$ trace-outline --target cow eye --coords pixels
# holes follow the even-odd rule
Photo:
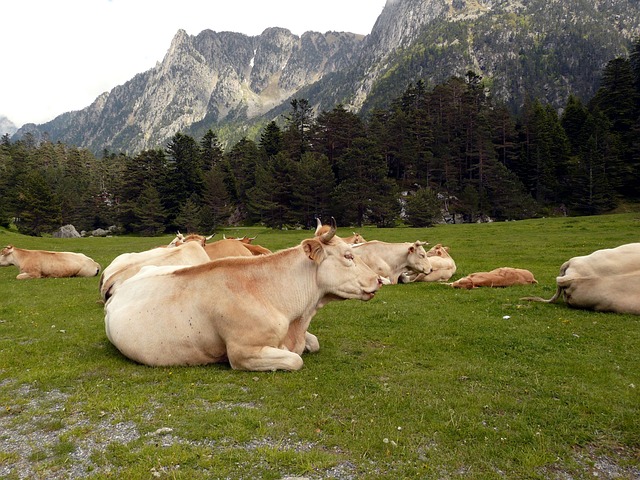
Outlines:
[[[346,252],[348,253],[345,253],[344,257],[349,260],[353,260],[354,259],[354,255],[350,252]]]

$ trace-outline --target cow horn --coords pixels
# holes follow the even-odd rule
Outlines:
[[[320,236],[321,242],[326,244],[330,242],[335,235],[337,230],[336,222],[334,217],[331,217],[331,219],[330,230],[324,234]],[[319,224],[321,225],[320,221],[318,220]]]
[[[214,233],[204,239],[207,241],[214,237],[216,233],[214,231]]]
[[[319,232],[322,227],[322,223],[320,219],[317,217],[316,216],[317,224],[316,230],[315,232],[315,236],[318,236]]]

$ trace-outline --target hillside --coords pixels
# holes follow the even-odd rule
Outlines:
[[[389,0],[368,36],[364,37],[344,32],[307,32],[299,37],[284,28],[270,28],[254,38],[240,33],[204,31],[194,37],[178,30],[162,62],[102,95],[83,110],[65,113],[42,125],[26,124],[12,137],[17,140],[29,132],[37,139],[46,134],[49,139],[77,145],[98,152],[104,150],[134,152],[163,145],[176,132],[198,133],[210,128],[225,132],[221,137],[228,145],[243,135],[258,136],[260,125],[287,111],[291,97],[306,98],[317,111],[328,110],[340,103],[357,112],[366,113],[400,95],[409,83],[422,79],[429,87],[472,70],[487,79],[492,94],[517,112],[528,96],[563,108],[570,92],[586,100],[596,91],[603,66],[614,57],[627,54],[632,41],[640,35],[640,5],[635,0],[467,0]]]

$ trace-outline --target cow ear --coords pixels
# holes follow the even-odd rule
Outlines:
[[[303,248],[307,256],[312,260],[318,264],[323,257],[324,251],[321,242],[315,239],[308,239],[303,242]]]
[[[416,250],[414,245],[413,245],[409,247],[408,251],[409,253],[413,253]]]

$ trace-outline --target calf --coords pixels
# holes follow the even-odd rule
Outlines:
[[[538,282],[530,271],[523,269],[507,267],[501,267],[488,272],[479,272],[473,273],[456,281],[450,285],[454,288],[462,288],[471,289],[481,287],[504,287],[516,285],[534,284]]]

